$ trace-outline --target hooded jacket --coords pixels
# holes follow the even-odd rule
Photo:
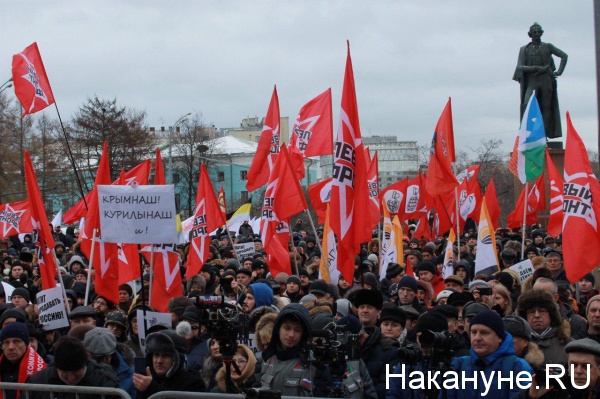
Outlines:
[[[250,388],[254,383],[254,376],[257,360],[252,351],[244,345],[238,344],[238,348],[244,351],[247,358],[246,366],[241,375],[233,376],[233,365],[231,370],[232,372],[233,389],[235,389],[237,393],[241,393],[246,388]],[[217,373],[215,379],[216,379],[217,387],[216,391],[219,393],[226,393],[227,391],[226,383],[225,379],[226,375],[226,367],[224,364]]]
[[[447,399],[457,399],[460,394],[460,399],[478,399],[482,397],[489,399],[509,399],[521,391],[515,382],[511,391],[509,388],[509,384],[503,383],[499,385],[503,388],[499,389],[498,378],[498,372],[503,370],[503,366],[504,358],[508,356],[515,356],[514,361],[509,369],[516,376],[523,371],[533,375],[533,370],[529,364],[523,359],[516,357],[514,347],[514,342],[512,336],[506,332],[506,336],[496,351],[482,358],[471,347],[469,356],[458,358],[453,362],[452,368],[459,373],[464,371],[469,379],[477,374],[477,390],[473,381],[465,379],[461,382],[461,388],[464,383],[465,389],[447,389]],[[493,371],[495,371],[489,391],[484,397],[485,385],[481,375],[482,371],[487,381],[491,376]],[[501,376],[505,379],[509,376]]]

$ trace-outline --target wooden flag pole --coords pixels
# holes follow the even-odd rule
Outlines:
[[[88,268],[88,274],[86,284],[86,289],[85,293],[84,306],[87,306],[89,301],[89,294],[91,282],[91,278],[93,263],[96,240],[97,229],[93,229],[92,242],[90,253],[90,256]]]
[[[315,240],[320,252],[323,256],[323,252],[321,242],[319,239],[314,223],[310,214],[308,210],[306,208],[304,211],[308,218],[310,222],[313,232],[315,236]]]
[[[528,182],[526,182],[524,190],[525,190],[524,201],[523,219],[522,228],[522,241],[521,256],[521,260],[524,260],[525,254],[525,247],[526,225],[527,208],[528,190]]]

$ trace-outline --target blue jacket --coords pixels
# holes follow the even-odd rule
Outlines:
[[[468,381],[464,382],[466,388],[462,390],[463,380],[459,382],[461,389],[451,389],[447,391],[447,399],[473,399],[477,398],[494,399],[509,399],[521,391],[516,383],[516,376],[522,371],[526,371],[530,375],[534,374],[531,366],[523,359],[516,357],[514,362],[508,370],[513,372],[514,382],[511,390],[508,383],[502,382],[502,389],[498,389],[498,374],[503,368],[503,359],[508,356],[515,356],[514,343],[512,336],[506,332],[506,337],[499,347],[497,351],[483,358],[479,357],[471,347],[469,356],[462,357],[454,359],[452,368],[459,373],[465,371],[466,376],[470,378],[477,372],[477,390],[475,390],[473,382]],[[492,371],[496,371],[489,390],[485,398],[483,394],[485,391],[485,386],[479,371],[483,371],[487,379],[491,375]],[[508,378],[507,374],[501,377]]]
[[[187,364],[186,369],[192,372],[196,372],[200,371],[203,366],[205,357],[209,351],[208,342],[208,333],[204,333],[194,338],[190,344],[190,347],[187,353]]]
[[[133,378],[134,369],[127,364],[120,353],[116,350],[113,354],[113,360],[114,358],[118,359],[118,363],[113,361],[114,364],[112,365],[113,369],[119,380],[119,388],[127,392],[132,398],[136,398],[136,390],[133,384],[132,378]]]

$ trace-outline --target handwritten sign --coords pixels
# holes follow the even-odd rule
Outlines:
[[[157,244],[177,242],[176,212],[174,190],[174,185],[142,186],[125,186],[99,185],[98,190],[98,197],[100,213],[101,233],[102,242],[144,244]]]
[[[234,249],[237,256],[240,261],[244,258],[253,256],[255,253],[254,243],[252,242],[248,242],[250,243],[233,244]]]
[[[36,295],[39,315],[39,321],[45,331],[53,330],[69,326],[66,310],[61,287],[57,286],[57,287],[41,291]]]
[[[161,325],[169,329],[173,328],[172,327],[172,321],[170,313],[165,313],[146,311],[146,328],[149,329],[154,326]],[[144,315],[143,310],[137,309],[137,321],[139,342],[142,352],[145,353],[145,346],[146,332],[144,329]]]
[[[521,283],[523,283],[525,279],[526,279],[534,273],[534,267],[530,259],[525,260],[510,267],[510,268],[518,273]]]
[[[2,281],[1,283],[5,293],[5,299],[6,303],[10,303],[11,302],[12,294],[15,288],[15,287],[7,283]]]

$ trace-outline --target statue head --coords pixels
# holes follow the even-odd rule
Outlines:
[[[544,32],[540,24],[536,22],[532,25],[531,25],[528,33],[529,37],[533,38],[534,36],[538,36],[538,38],[542,36]]]

